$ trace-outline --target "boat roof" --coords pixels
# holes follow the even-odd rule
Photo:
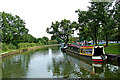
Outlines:
[[[80,48],[94,48],[94,46],[84,46],[72,45],[68,45],[68,46]]]

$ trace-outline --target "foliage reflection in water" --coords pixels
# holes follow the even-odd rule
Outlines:
[[[72,55],[72,56],[65,53],[61,52],[60,47],[46,47],[48,48],[44,48],[34,51],[27,52],[20,54],[18,54],[13,56],[7,57],[2,60],[2,77],[5,78],[120,78],[118,74],[120,74],[120,64],[118,67],[118,64],[113,64],[113,62],[104,64],[95,64],[89,61],[86,61],[78,58]]]

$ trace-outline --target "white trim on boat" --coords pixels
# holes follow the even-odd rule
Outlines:
[[[102,59],[101,56],[92,56],[92,59]],[[105,56],[105,59],[107,59],[107,56]]]

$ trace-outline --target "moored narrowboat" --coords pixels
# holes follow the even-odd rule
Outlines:
[[[61,43],[61,51],[65,52],[66,48],[67,50],[67,45],[65,43]]]
[[[92,60],[94,62],[102,62],[107,61],[107,56],[105,54],[104,50],[104,46],[82,46],[72,45],[68,45],[67,49],[64,50],[68,53],[69,53],[81,56],[81,58],[88,59]]]

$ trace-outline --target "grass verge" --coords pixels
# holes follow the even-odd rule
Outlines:
[[[105,48],[105,53],[114,54],[120,54],[119,47],[120,49],[120,44],[110,44],[106,47]]]

